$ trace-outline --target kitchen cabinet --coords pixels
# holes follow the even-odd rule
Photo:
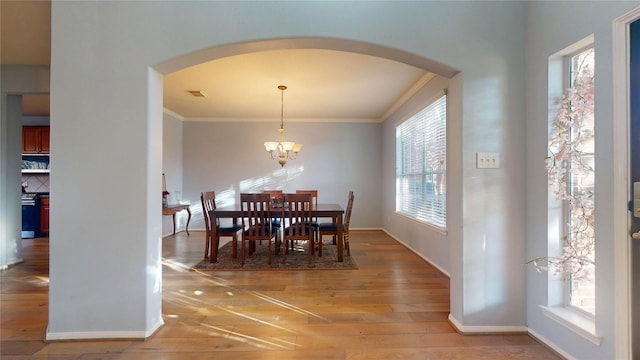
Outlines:
[[[49,234],[49,226],[50,200],[48,196],[42,196],[40,203],[40,233],[45,234]]]
[[[23,154],[49,154],[50,150],[50,126],[23,126],[22,137],[22,149]]]

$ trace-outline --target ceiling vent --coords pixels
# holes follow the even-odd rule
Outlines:
[[[188,91],[192,96],[197,97],[206,97],[206,95],[203,91],[199,90],[188,90]]]

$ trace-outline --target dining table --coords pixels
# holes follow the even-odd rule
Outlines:
[[[337,252],[337,262],[343,262],[343,221],[344,209],[338,204],[312,204],[311,209],[311,213],[312,217],[323,218],[332,218],[337,224],[337,234],[336,238]],[[243,212],[240,204],[232,204],[234,205],[221,206],[209,212],[211,218],[217,218],[221,219],[225,218],[232,219],[233,223],[237,224],[239,219],[243,218]],[[282,218],[288,216],[288,207],[271,207],[270,212],[271,218]],[[210,258],[212,262],[217,261],[217,252],[218,250],[216,246],[211,246]]]

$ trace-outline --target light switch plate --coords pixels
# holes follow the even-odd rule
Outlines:
[[[476,167],[480,169],[492,169],[499,168],[499,153],[482,153],[478,152],[476,160]]]

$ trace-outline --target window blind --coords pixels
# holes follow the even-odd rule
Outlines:
[[[446,228],[446,95],[443,95],[425,108],[396,127],[396,212],[401,213],[419,220],[442,228]]]

